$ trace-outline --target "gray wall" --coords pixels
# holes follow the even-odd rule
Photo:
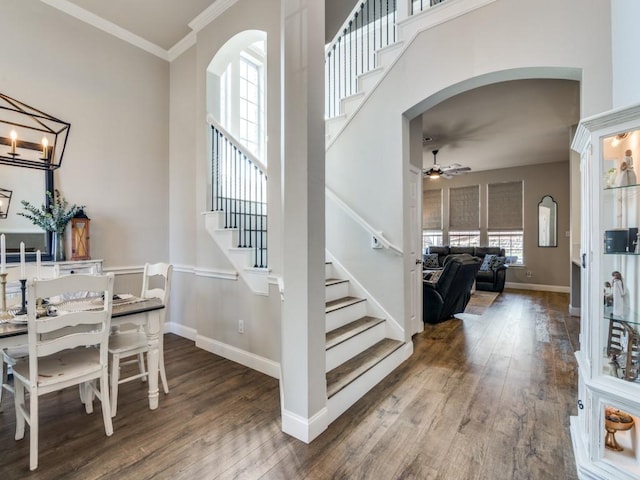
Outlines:
[[[464,175],[457,176],[449,180],[437,180],[424,179],[423,183],[424,189],[442,188],[446,199],[449,188],[470,185],[480,185],[480,201],[482,206],[480,220],[482,229],[486,232],[487,221],[486,212],[486,200],[487,184],[523,180],[524,257],[525,267],[510,267],[507,276],[507,282],[511,282],[561,287],[568,287],[570,275],[570,239],[566,234],[570,228],[569,161],[554,163],[487,171],[474,172]],[[558,248],[538,248],[538,204],[544,195],[551,195],[558,204]],[[533,274],[530,278],[526,277],[527,270]],[[442,219],[446,226],[447,217]]]
[[[169,63],[55,9],[38,0],[0,0],[2,43],[0,51],[0,91],[38,109],[72,123],[62,167],[55,172],[55,185],[71,203],[84,204],[91,221],[91,256],[104,259],[104,269],[124,269],[141,266],[145,262],[169,260],[169,181]]]

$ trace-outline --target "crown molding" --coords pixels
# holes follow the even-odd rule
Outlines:
[[[216,0],[213,4],[206,9],[199,15],[191,21],[188,25],[193,31],[197,33],[217,18],[229,8],[239,1],[237,0]]]
[[[59,10],[77,19],[103,31],[116,37],[164,60],[169,61],[169,56],[167,51],[155,44],[144,39],[133,33],[66,0],[41,0],[42,3]]]
[[[172,47],[168,50],[168,59],[170,63],[177,58],[185,52],[190,48],[196,44],[197,38],[196,33],[192,31]]]

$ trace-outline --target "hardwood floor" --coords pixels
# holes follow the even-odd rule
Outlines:
[[[466,316],[427,328],[414,338],[415,354],[335,422],[309,446],[281,433],[278,381],[194,347],[192,342],[170,334],[165,336],[166,363],[171,393],[161,396],[159,410],[148,411],[145,386],[135,381],[121,386],[113,437],[105,437],[99,404],[92,415],[85,414],[74,388],[44,397],[41,401],[39,470],[28,472],[28,438],[15,443],[12,397],[8,394],[0,418],[0,477],[4,480],[19,479],[334,479],[573,479],[577,478],[568,427],[570,415],[576,415],[576,366],[573,354],[579,324],[567,315],[568,296],[561,293],[510,291],[504,292],[482,316]]]

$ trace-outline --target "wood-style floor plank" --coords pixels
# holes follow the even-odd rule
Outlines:
[[[425,331],[414,337],[414,354],[309,445],[281,433],[278,381],[195,347],[194,343],[171,334],[165,335],[165,354],[171,393],[160,395],[160,409],[153,411],[147,409],[146,385],[135,381],[121,386],[113,437],[105,437],[98,403],[93,414],[86,415],[74,388],[42,398],[39,470],[28,472],[28,427],[24,441],[14,441],[15,421],[11,395],[7,395],[0,419],[0,479],[195,479],[387,479],[492,480],[577,478],[569,433],[569,416],[576,414],[576,366],[573,352],[577,347],[579,321],[567,315],[568,296],[563,293],[504,291],[482,316],[465,314],[441,324],[425,326]]]

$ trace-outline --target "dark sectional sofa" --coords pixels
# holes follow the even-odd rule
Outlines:
[[[504,261],[505,255],[505,250],[498,247],[476,247],[435,246],[429,247],[423,256],[423,268],[427,269],[435,267],[428,264],[426,256],[429,254],[438,254],[438,268],[444,267],[447,257],[451,255],[468,254],[478,258],[483,262],[486,254],[495,255]],[[507,265],[502,264],[494,268],[490,268],[486,271],[480,270],[476,273],[476,289],[487,291],[502,292],[504,288],[506,277]]]

